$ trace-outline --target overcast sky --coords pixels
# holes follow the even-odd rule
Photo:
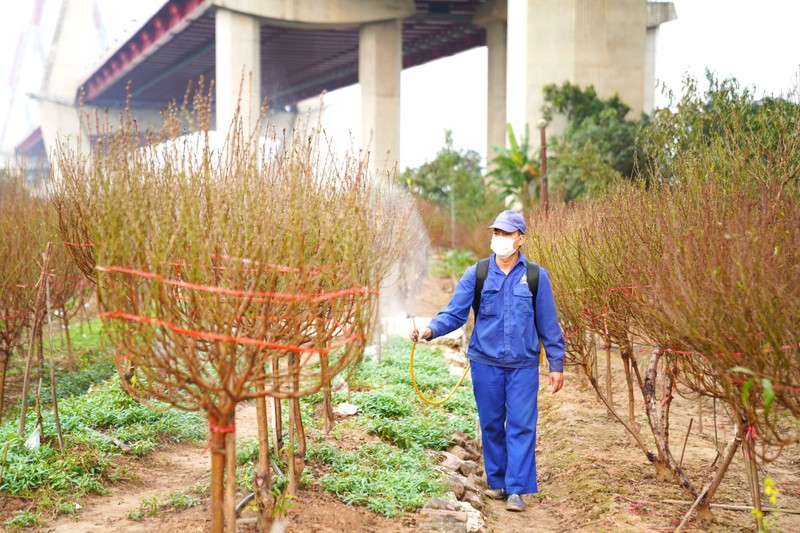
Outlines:
[[[680,90],[682,74],[689,73],[702,80],[707,67],[719,77],[736,77],[741,84],[754,88],[757,94],[788,94],[797,84],[800,71],[800,48],[797,37],[800,20],[800,1],[790,0],[674,0],[679,20],[662,25],[657,45],[656,76],[673,89]],[[484,152],[486,143],[486,49],[482,48],[404,71],[402,77],[402,104],[401,167],[416,166],[432,158],[443,143],[445,129],[452,129],[456,147]],[[38,124],[38,112],[34,102],[24,94],[38,92],[41,73],[61,0],[45,0],[39,36],[25,30],[30,27],[36,0],[0,0],[3,7],[0,28],[0,152],[7,153]],[[115,39],[121,40],[154,12],[164,0],[97,0],[98,11],[104,27],[106,44],[112,46]],[[357,87],[330,93],[326,98],[326,126],[336,139],[344,142],[352,130],[357,139],[360,122]],[[85,59],[87,72],[102,54],[102,35],[92,36],[94,53]],[[25,47],[24,60],[14,68],[15,51],[21,41]],[[10,93],[13,72],[20,89],[13,98]]]

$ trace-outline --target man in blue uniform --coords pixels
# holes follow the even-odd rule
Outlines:
[[[493,253],[488,261],[488,273],[479,274],[478,264],[469,268],[459,282],[450,301],[421,332],[415,329],[409,336],[414,341],[432,339],[446,334],[464,325],[476,300],[475,290],[480,284],[479,275],[485,276],[475,323],[468,350],[474,392],[481,426],[485,469],[490,490],[486,494],[495,499],[506,499],[506,510],[523,512],[526,506],[520,495],[538,492],[535,456],[540,343],[544,346],[549,365],[549,385],[552,393],[558,392],[563,384],[563,362],[565,342],[558,320],[551,286],[547,272],[538,266],[539,279],[534,302],[528,280],[527,260],[519,250],[525,240],[526,226],[524,218],[513,210],[506,210],[500,214],[489,228],[493,230],[491,245]]]

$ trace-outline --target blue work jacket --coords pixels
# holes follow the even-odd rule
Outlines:
[[[544,348],[551,372],[562,372],[565,346],[564,338],[558,320],[551,284],[546,270],[539,266],[540,276],[535,307],[531,304],[532,296],[527,281],[526,257],[520,252],[518,261],[507,276],[497,265],[494,253],[490,258],[488,272],[481,294],[480,308],[469,344],[468,355],[470,360],[486,364],[511,368],[533,367],[538,365],[540,350],[540,340]],[[449,303],[429,323],[433,338],[452,332],[466,323],[474,298],[477,265],[473,265],[465,273],[460,280]]]

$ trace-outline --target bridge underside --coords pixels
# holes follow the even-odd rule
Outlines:
[[[495,147],[505,145],[507,122],[517,129],[539,122],[543,102],[542,88],[547,84],[568,81],[584,86],[593,85],[603,98],[618,94],[636,113],[652,109],[657,26],[676,17],[673,3],[638,0],[607,0],[603,2],[569,0],[168,0],[131,36],[107,56],[88,77],[81,78],[70,61],[79,55],[73,51],[85,41],[81,24],[91,19],[85,0],[64,0],[67,9],[60,22],[61,45],[53,49],[61,54],[50,62],[39,100],[42,113],[42,136],[26,140],[24,151],[36,151],[39,140],[52,150],[59,138],[78,139],[82,134],[74,104],[81,98],[87,108],[110,108],[115,112],[124,106],[130,92],[132,110],[143,128],[160,124],[158,112],[171,102],[182,102],[191,83],[214,80],[215,129],[227,131],[241,102],[239,118],[247,131],[255,122],[261,102],[266,99],[272,111],[284,111],[290,122],[300,100],[359,83],[361,95],[361,147],[372,154],[370,161],[385,161],[389,166],[400,159],[400,70],[481,46],[487,46],[487,160]],[[506,75],[508,68],[519,74],[513,81]],[[81,147],[92,145],[86,138]]]
[[[201,76],[208,80],[215,78],[216,58],[215,30],[216,26],[215,10],[210,4],[200,13],[192,12],[180,19],[169,12],[180,13],[176,6],[182,2],[168,2],[143,28],[109,58],[86,82],[85,104],[96,106],[118,106],[125,101],[129,81],[134,107],[160,108],[172,100],[181,101],[190,82],[196,82]],[[358,83],[359,28],[337,29],[305,29],[277,26],[268,21],[261,21],[260,28],[261,97],[266,98],[272,107],[294,106],[300,100]],[[486,30],[471,23],[479,2],[472,1],[441,2],[416,1],[417,14],[402,22],[402,67],[408,68],[486,44]],[[162,36],[157,40],[153,38],[156,27],[162,28]],[[169,30],[170,20],[175,29]]]

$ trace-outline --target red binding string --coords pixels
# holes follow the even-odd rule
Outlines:
[[[746,427],[745,436],[745,441],[754,447],[755,447],[755,443],[757,439],[757,435],[755,426],[750,425]],[[744,446],[743,449],[745,459],[749,459],[749,455],[748,450],[749,446]]]
[[[216,421],[214,417],[209,414],[209,433],[217,433],[222,434],[231,433],[235,432],[235,425],[229,426],[220,426],[216,425]],[[211,446],[211,435],[209,435],[209,439],[204,449],[200,453],[201,456],[205,454]]]
[[[96,269],[103,272],[116,272],[144,277],[150,279],[154,279],[167,284],[183,288],[203,291],[211,293],[251,297],[262,297],[289,300],[309,301],[316,303],[347,295],[378,294],[378,291],[364,287],[346,289],[334,292],[311,295],[267,292],[257,292],[198,284],[165,278],[161,275],[128,268],[112,266],[108,267],[97,265]]]
[[[307,352],[325,355],[357,339],[364,338],[362,333],[352,334],[341,341],[326,348],[318,348],[294,346],[271,342],[245,337],[238,337],[198,331],[180,327],[168,322],[152,317],[146,317],[116,311],[100,313],[100,316],[104,318],[119,319],[151,324],[167,328],[177,333],[201,339],[236,343],[295,352]]]

